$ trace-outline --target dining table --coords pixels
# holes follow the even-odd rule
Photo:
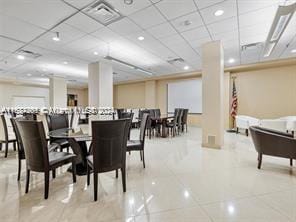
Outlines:
[[[160,132],[158,132],[162,138],[164,138],[168,137],[168,130],[166,126],[167,122],[168,121],[175,118],[173,117],[175,116],[173,116],[169,114],[163,114],[157,117],[153,116],[154,117],[150,117],[152,121],[156,121],[155,122],[160,124],[161,125],[161,129]]]
[[[55,139],[67,139],[73,151],[76,156],[76,171],[77,175],[81,176],[87,174],[87,162],[86,158],[89,153],[89,151],[87,147],[87,142],[91,142],[92,138],[90,134],[89,136],[88,129],[88,125],[84,126],[80,126],[76,128],[63,128],[51,131],[48,134],[50,138]],[[72,168],[71,166],[68,170],[68,171],[72,172]]]

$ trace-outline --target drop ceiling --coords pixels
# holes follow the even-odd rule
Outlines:
[[[267,58],[262,57],[262,47],[255,47],[250,50],[240,51],[241,46],[258,42],[263,44],[266,39],[276,11],[279,4],[290,4],[296,1],[274,0],[135,0],[132,5],[125,4],[123,0],[105,0],[122,14],[122,19],[105,26],[95,20],[84,13],[83,9],[94,1],[86,0],[0,0],[0,79],[15,80],[25,80],[33,83],[48,84],[48,76],[55,75],[64,77],[78,85],[85,85],[87,81],[87,67],[89,63],[97,61],[107,61],[103,58],[109,55],[130,64],[152,72],[156,76],[197,70],[201,70],[201,45],[207,42],[215,40],[221,40],[225,51],[225,66],[231,66],[292,57],[296,57],[296,53],[291,52],[296,46],[296,14],[292,19],[271,56]],[[136,70],[114,63],[114,82],[145,78],[150,76]],[[43,55],[35,59],[28,58],[21,60],[16,58],[18,49],[28,50]],[[185,63],[171,64],[167,61],[176,58],[183,58]],[[223,10],[224,14],[218,17],[213,14],[218,10]],[[60,41],[51,40],[59,33]],[[189,66],[189,70],[184,70],[184,66]],[[230,58],[235,62],[229,63]],[[144,37],[142,41],[137,38]]]

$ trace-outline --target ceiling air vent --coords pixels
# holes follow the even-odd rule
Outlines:
[[[258,42],[254,43],[248,44],[241,46],[241,50],[242,52],[250,50],[258,49],[262,47],[262,42]]]
[[[22,55],[27,58],[35,59],[41,56],[41,54],[26,50],[21,50],[17,51],[18,56],[19,55]]]
[[[184,59],[180,58],[175,58],[173,59],[167,60],[168,63],[172,64],[179,63],[183,63],[184,61]]]
[[[122,18],[122,15],[114,8],[109,4],[102,0],[98,1],[97,1],[86,7],[83,11],[90,16],[105,26],[110,24]]]

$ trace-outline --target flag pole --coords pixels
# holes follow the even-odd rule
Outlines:
[[[232,121],[232,128],[228,130],[227,131],[227,132],[234,133],[236,132],[235,127],[234,129],[235,125],[235,117],[237,113],[237,94],[236,90],[235,79],[238,77],[234,76],[231,76],[232,82],[232,94],[231,101],[230,114]]]

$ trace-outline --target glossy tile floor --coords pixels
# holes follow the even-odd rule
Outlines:
[[[264,157],[261,171],[256,169],[256,163],[257,155],[254,149],[250,138],[243,135],[225,134],[225,147],[221,150],[201,148],[201,131],[197,128],[190,128],[188,133],[174,138],[159,138],[147,139],[146,154],[146,169],[143,169],[138,152],[127,156],[127,193],[122,193],[121,179],[115,179],[115,173],[101,174],[99,184],[99,198],[97,202],[93,202],[93,186],[86,187],[86,177],[78,177],[78,182],[73,186],[70,174],[66,172],[66,167],[58,171],[57,178],[50,183],[49,200],[43,200],[43,174],[34,174],[31,178],[31,185],[29,194],[24,193],[25,179],[24,172],[19,184],[16,179],[17,165],[15,154],[11,152],[8,159],[4,159],[2,152],[0,159],[0,222],[15,221],[54,221],[124,221],[128,222],[141,221],[174,222],[178,221],[187,222],[229,221],[250,222],[279,222],[296,221],[296,167],[289,167],[289,160],[269,157]],[[138,133],[133,130],[133,138]]]

